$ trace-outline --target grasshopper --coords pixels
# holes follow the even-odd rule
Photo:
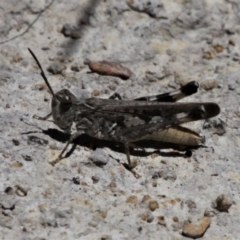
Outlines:
[[[52,116],[55,124],[66,133],[71,133],[71,129],[74,123],[78,132],[71,135],[69,140],[59,155],[57,159],[51,162],[53,166],[61,160],[69,145],[78,137],[83,134],[99,139],[117,142],[123,144],[125,148],[129,169],[133,168],[131,161],[129,147],[143,140],[149,140],[164,141],[164,135],[166,138],[177,136],[177,143],[185,139],[182,143],[186,145],[198,145],[202,142],[202,138],[195,132],[180,125],[188,122],[202,120],[214,117],[220,113],[220,107],[215,103],[210,102],[200,103],[175,103],[184,97],[191,95],[197,92],[198,86],[197,82],[193,81],[188,83],[176,91],[153,96],[143,97],[137,98],[133,100],[121,100],[121,95],[115,94],[108,99],[89,98],[87,99],[79,99],[72,94],[69,90],[63,89],[54,93],[38,60],[32,51],[28,49],[30,53],[35,60],[41,72],[41,75],[46,83],[52,95],[52,103],[51,101],[52,111],[45,117],[34,116],[40,120],[45,120]],[[119,100],[114,99],[118,96]]]

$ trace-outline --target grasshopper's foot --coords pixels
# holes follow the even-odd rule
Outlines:
[[[49,162],[53,167],[64,158],[62,157],[61,153],[56,160]]]
[[[57,159],[56,160],[49,162],[53,167],[61,160]]]
[[[127,163],[123,164],[124,167],[133,174],[136,179],[137,177],[137,179],[141,177],[142,176],[138,174],[134,169],[137,165],[137,160],[133,160],[133,161],[129,163],[131,164],[125,164]]]
[[[80,133],[77,132],[77,134],[73,135],[67,143],[59,155],[57,159],[49,163],[53,166],[54,166],[64,158],[65,158],[64,155],[64,154],[66,151],[70,143],[79,135],[76,135]]]
[[[55,160],[50,162],[48,163],[54,167],[58,161]]]
[[[128,161],[128,164],[126,164],[127,167],[130,171],[134,169],[137,165],[137,160],[135,157],[132,161]]]
[[[189,158],[190,157],[192,156],[192,151],[190,150],[186,150],[185,155],[185,156]]]
[[[130,170],[132,174],[133,174],[136,179],[142,178],[141,177],[141,175],[134,171],[135,170]]]
[[[43,117],[41,117],[37,115],[33,115],[33,118],[39,120],[43,120]]]
[[[41,117],[37,115],[33,115],[34,120],[35,119],[44,121],[48,119],[52,114],[53,113],[50,113],[44,117]]]

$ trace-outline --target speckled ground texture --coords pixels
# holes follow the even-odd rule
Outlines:
[[[82,1],[73,0],[49,1],[10,0],[0,2],[0,134],[0,239],[42,240],[47,239],[103,239],[107,240],[140,239],[190,239],[194,235],[183,236],[183,226],[190,222],[197,227],[192,227],[193,232],[200,231],[203,239],[240,239],[240,159],[240,44],[240,0],[178,0],[146,1],[142,0],[122,1],[113,0],[97,1],[92,0]],[[141,176],[138,180],[120,164],[126,162],[125,154],[103,146],[96,149],[78,144],[71,154],[54,167],[48,163],[55,159],[65,144],[67,137],[50,121],[40,121],[33,118],[34,114],[43,116],[50,112],[51,97],[28,50],[28,46],[34,51],[43,67],[55,92],[66,86],[79,97],[91,97],[106,98],[118,91],[126,99],[171,91],[192,80],[198,81],[200,85],[199,92],[183,100],[187,102],[216,102],[221,108],[221,114],[211,120],[195,122],[191,126],[206,137],[206,147],[195,150],[189,159],[182,153],[172,149],[163,150],[153,153],[153,149],[145,149],[150,154],[131,156],[138,162],[135,171]],[[88,74],[89,70],[84,63],[84,59],[118,61],[135,73],[135,77],[125,81],[115,77],[106,77],[95,74]],[[216,199],[224,195],[226,209],[216,208]],[[206,231],[202,225],[204,221],[211,224]],[[54,70],[55,75],[48,71],[49,66]]]

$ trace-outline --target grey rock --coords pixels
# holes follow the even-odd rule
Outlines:
[[[0,187],[2,194],[0,198],[1,207],[0,235],[8,239],[30,238],[35,239],[101,239],[105,234],[115,239],[167,239],[178,236],[183,228],[183,224],[189,220],[197,227],[202,226],[198,220],[202,216],[213,218],[213,223],[207,231],[204,237],[214,236],[217,240],[225,236],[231,239],[239,239],[239,216],[238,212],[239,186],[240,87],[239,60],[240,45],[239,8],[240,4],[238,0],[218,1],[149,1],[133,1],[138,9],[134,10],[124,1],[69,1],[63,0],[56,5],[56,1],[42,13],[41,12],[49,2],[35,2],[11,0],[0,2],[0,43],[0,134]],[[175,90],[188,81],[195,80],[200,82],[213,79],[217,82],[214,88],[208,84],[197,93],[182,100],[182,102],[217,102],[221,108],[221,115],[207,122],[199,121],[187,124],[188,128],[199,130],[203,129],[202,133],[206,138],[205,147],[194,150],[191,157],[186,158],[184,153],[171,149],[165,149],[161,143],[155,145],[160,148],[159,154],[152,155],[153,149],[135,149],[132,158],[139,163],[133,170],[142,177],[138,180],[121,164],[126,162],[126,154],[106,147],[96,154],[91,148],[79,145],[54,167],[48,163],[57,157],[66,143],[62,133],[53,122],[33,119],[32,115],[46,116],[51,110],[51,97],[35,63],[27,51],[28,47],[32,49],[38,58],[55,93],[65,87],[79,98],[107,98],[117,92],[126,100]],[[87,58],[97,61],[106,60],[119,62],[133,71],[136,77],[124,81],[113,77],[88,74],[88,70],[82,62]],[[215,200],[220,193],[226,193],[236,199],[226,213],[215,209],[209,209],[209,199]],[[80,39],[66,38],[61,32],[62,26],[68,22],[70,27],[76,28]],[[158,201],[159,207],[152,213],[148,207],[149,200],[141,201],[145,195],[149,195],[152,201]],[[56,61],[60,66],[55,69],[58,75],[51,74],[45,69]],[[100,162],[105,167],[98,167],[88,160],[92,153],[96,162]],[[163,216],[168,228],[158,224],[158,216]],[[80,72],[73,72],[70,67],[75,64],[81,68]],[[211,59],[203,59],[204,51],[210,51]],[[26,193],[20,191],[17,196],[16,185],[24,187]],[[136,196],[129,203],[125,203],[128,196]],[[103,209],[104,214],[99,213],[96,209]],[[157,9],[158,3],[163,5]],[[145,73],[150,73],[146,78]]]

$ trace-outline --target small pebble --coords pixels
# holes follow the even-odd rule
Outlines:
[[[101,218],[105,219],[107,216],[107,212],[99,210],[97,211],[96,211]]]
[[[158,183],[157,185],[157,181],[153,181],[152,184],[153,187],[157,187]]]
[[[171,169],[167,167],[162,169],[158,172],[159,177],[164,179],[165,180],[175,181],[177,178],[177,176],[174,170],[171,170]]]
[[[157,218],[158,220],[158,224],[166,227],[166,223],[165,218],[164,216],[158,216]]]
[[[58,51],[57,54],[57,56],[63,56],[64,53],[62,51]],[[60,61],[63,62],[65,61]]]
[[[235,41],[231,39],[229,39],[229,43],[228,41],[229,45],[235,46]]]
[[[217,86],[216,81],[215,79],[207,79],[209,80],[204,80],[200,83],[200,87],[208,91],[208,90],[212,90],[213,89]]]
[[[226,30],[225,28],[225,32],[229,35],[231,35],[235,34],[235,30],[227,28]]]
[[[29,63],[28,62],[27,60],[22,60],[20,64],[22,65],[20,66],[27,67]]]
[[[141,203],[145,203],[149,204],[149,203],[152,199],[150,195],[144,195],[141,201]]]
[[[78,175],[77,177],[73,177],[72,180],[74,184],[79,185],[80,183],[80,179]]]
[[[81,30],[76,27],[72,26],[71,25],[67,23],[68,24],[64,24],[60,32],[66,37],[71,37],[73,39],[77,39],[81,38]]]
[[[99,239],[102,240],[112,240],[112,237],[109,235],[101,235],[103,236]]]
[[[93,89],[92,96],[95,97],[100,95],[100,90],[96,89],[94,91]]]
[[[14,218],[12,216],[4,215],[3,214],[2,212],[0,215],[1,219],[0,217],[0,225],[3,232],[5,228],[9,229],[11,229],[9,230],[14,229],[15,224],[14,222]]]
[[[15,146],[19,146],[20,144],[19,140],[15,139],[12,139],[12,141]]]
[[[25,85],[19,84],[18,88],[21,90],[25,89],[27,87]]]
[[[152,179],[156,179],[160,177],[158,172],[154,172],[152,176]]]
[[[148,206],[151,211],[155,211],[158,207],[159,209],[159,205],[157,201],[150,201]]]
[[[219,195],[215,201],[215,204],[214,202],[213,207],[217,209],[219,211],[224,212],[228,212],[229,208],[232,206],[233,202],[232,198],[231,197],[231,196],[224,194],[220,194],[222,195]]]
[[[2,156],[5,158],[9,158],[10,156],[11,155],[7,153],[3,153]]]
[[[154,219],[154,218],[153,214],[149,211],[146,212],[141,215],[141,219],[144,221],[148,222],[149,223],[153,221]]]
[[[22,154],[23,159],[26,161],[32,161],[33,160],[31,156]]]
[[[117,186],[116,182],[111,182],[109,185],[110,189],[115,189]]]
[[[213,46],[213,47],[217,53],[219,53],[223,52],[224,49],[222,45],[218,44],[214,45]]]
[[[138,200],[137,196],[131,196],[127,198],[126,203],[137,203],[138,201]]]
[[[196,223],[188,223],[184,225],[182,233],[184,236],[194,238],[194,239],[202,237],[210,225],[211,223],[211,219],[207,217],[204,217]]]
[[[15,55],[14,55],[11,61],[11,62],[16,63],[20,62],[23,58],[23,57],[18,54],[17,54]]]
[[[66,67],[62,64],[58,62],[55,62],[51,64],[47,69],[50,73],[55,74],[53,75],[61,74],[62,72]]]
[[[45,83],[41,83],[39,84],[35,84],[32,89],[35,90],[41,91],[44,90],[48,90],[48,88],[46,84]]]
[[[24,165],[20,162],[16,161],[17,162],[13,162],[11,165],[11,167],[15,168],[19,168],[23,166]]]
[[[213,58],[213,54],[210,52],[207,52],[203,53],[203,56],[201,56],[205,59],[209,60]]]
[[[190,212],[196,209],[197,205],[196,204],[193,200],[186,200],[185,203],[189,209],[189,213]]]
[[[109,161],[109,155],[102,149],[96,149],[96,150],[92,152],[92,153],[89,157],[89,158],[94,164],[98,166],[102,166],[106,165]]]
[[[43,51],[46,51],[50,49],[48,46],[45,46],[41,48]]]
[[[207,217],[212,217],[216,216],[216,210],[212,210],[206,209],[204,213],[204,216]]]
[[[39,211],[42,213],[46,212],[46,205],[44,204],[39,204],[38,207]]]
[[[92,175],[92,179],[93,183],[98,183],[100,178],[99,177],[98,175],[94,175],[93,177]]]
[[[124,210],[123,214],[125,215],[123,216],[130,216],[130,211],[128,210]]]
[[[22,187],[19,185],[15,185],[15,189],[17,190],[15,190],[17,195],[21,197],[23,197],[27,195],[27,190],[26,190]]]
[[[174,222],[179,222],[179,220],[177,216],[174,216],[173,219]]]
[[[72,71],[78,72],[82,69],[77,65],[72,65],[71,68]]]
[[[14,189],[11,187],[7,187],[4,191],[6,194],[11,195],[14,193]]]
[[[9,103],[8,102],[5,106],[6,109],[7,107],[7,109],[11,107]]]
[[[97,227],[100,221],[100,218],[98,217],[96,217],[92,219],[88,224],[89,226],[93,227]]]
[[[70,24],[66,23],[66,25],[65,23],[60,31],[65,37],[70,37],[72,32],[72,28]]]

